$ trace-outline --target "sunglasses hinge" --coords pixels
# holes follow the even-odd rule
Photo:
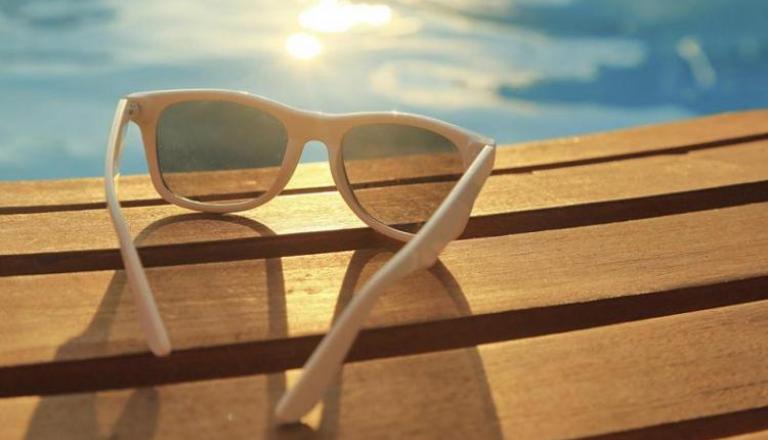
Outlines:
[[[132,117],[137,117],[140,112],[140,107],[138,103],[134,102],[130,102],[128,105],[126,110],[128,115]]]

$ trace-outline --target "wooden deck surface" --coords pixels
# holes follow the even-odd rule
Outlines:
[[[450,244],[434,267],[392,285],[375,308],[334,387],[300,427],[275,428],[270,415],[276,401],[298,376],[298,370],[355,290],[391,256],[394,244],[371,231],[349,210],[334,189],[326,164],[301,165],[285,193],[266,205],[235,216],[198,215],[161,201],[145,175],[122,178],[121,198],[176,351],[162,360],[148,353],[131,303],[115,237],[104,204],[102,179],[0,183],[0,439],[183,438],[670,438],[768,437],[768,111],[753,111],[503,148],[462,239]],[[383,165],[364,189],[387,201],[393,173]],[[396,185],[437,185],[438,181]]]

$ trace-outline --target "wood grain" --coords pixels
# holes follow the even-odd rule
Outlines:
[[[763,361],[768,354],[768,300],[754,303],[561,334],[442,352],[349,364],[320,407],[304,420],[305,425],[276,429],[272,423],[270,412],[283,390],[295,380],[296,372],[199,382],[140,389],[46,397],[25,397],[0,400],[0,438],[80,438],[97,436],[177,438],[207,436],[227,437],[378,438],[426,437],[437,438],[567,438],[627,433],[654,426],[653,437],[691,438],[718,418],[721,436],[768,428],[766,419],[744,419],[745,411],[760,411],[768,405],[768,365]]]

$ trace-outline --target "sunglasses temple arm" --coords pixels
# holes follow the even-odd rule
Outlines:
[[[489,145],[484,147],[442,204],[416,235],[399,251],[357,292],[336,323],[311,355],[297,384],[282,397],[276,408],[276,418],[281,423],[295,423],[318,402],[335,376],[376,300],[384,288],[413,272],[431,266],[448,243],[461,235],[469,219],[474,202],[493,167],[495,148]]]
[[[143,267],[126,222],[122,214],[117,194],[117,180],[119,176],[119,163],[126,127],[129,120],[126,108],[126,100],[122,99],[118,104],[110,134],[108,143],[105,168],[105,191],[108,210],[119,241],[122,258],[129,285],[132,291],[140,323],[150,348],[155,355],[164,356],[170,353],[171,345]]]

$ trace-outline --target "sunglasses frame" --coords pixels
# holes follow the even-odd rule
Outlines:
[[[424,116],[395,112],[374,112],[339,114],[328,114],[294,108],[266,98],[256,96],[245,92],[214,89],[180,89],[135,93],[125,96],[128,120],[137,124],[140,129],[152,183],[162,198],[170,203],[193,210],[205,212],[226,213],[249,210],[268,202],[282,191],[290,180],[300,160],[305,144],[310,141],[321,141],[328,151],[331,173],[335,184],[345,202],[362,221],[375,230],[391,238],[401,241],[408,241],[414,234],[397,229],[379,220],[367,212],[354,195],[346,174],[341,146],[344,137],[349,130],[358,126],[370,124],[396,124],[420,128],[439,134],[454,144],[462,158],[462,172],[466,171],[483,147],[487,145],[495,145],[493,140],[448,123]],[[158,151],[156,142],[158,121],[163,111],[173,104],[197,100],[223,101],[256,108],[276,118],[282,123],[287,135],[287,144],[280,169],[273,183],[264,193],[253,199],[234,203],[207,203],[194,200],[174,193],[163,179],[158,159]]]
[[[281,423],[293,423],[309,411],[320,399],[343,364],[344,359],[378,297],[393,283],[413,272],[431,266],[448,243],[459,237],[469,220],[474,203],[492,170],[495,156],[495,142],[451,125],[425,117],[392,113],[370,113],[339,115],[329,115],[294,109],[263,98],[257,98],[246,93],[215,90],[183,90],[131,94],[118,102],[108,141],[105,165],[105,193],[108,211],[117,235],[126,275],[134,301],[139,321],[150,349],[156,356],[167,356],[173,349],[127,223],[122,213],[117,191],[120,160],[127,124],[133,120],[141,128],[153,183],[158,191],[169,202],[192,209],[210,212],[230,212],[252,208],[266,202],[282,190],[295,169],[304,143],[316,139],[324,142],[330,153],[333,178],[350,207],[370,226],[388,236],[406,241],[405,245],[367,281],[355,295],[307,361],[296,385],[286,392],[275,407],[275,417]],[[202,203],[175,195],[166,186],[159,172],[155,139],[157,120],[163,109],[170,104],[190,99],[224,99],[256,106],[285,121],[287,130],[293,130],[293,141],[289,141],[280,176],[270,190],[252,201],[223,205]],[[374,219],[361,208],[351,191],[344,172],[340,144],[346,131],[360,123],[402,123],[435,131],[452,141],[460,150],[465,163],[464,172],[445,198],[416,234],[401,232]]]

